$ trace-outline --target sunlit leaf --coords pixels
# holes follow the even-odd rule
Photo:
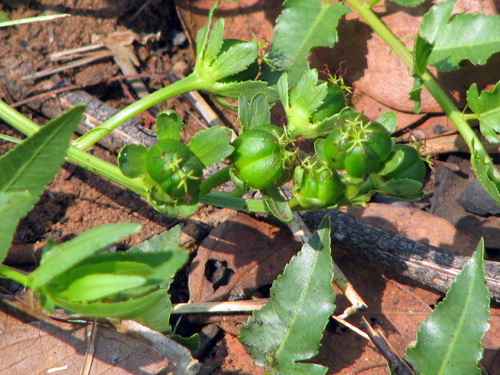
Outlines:
[[[231,144],[231,132],[229,128],[217,126],[214,126],[207,129],[200,131],[194,135],[187,146],[190,150],[201,162],[205,169],[220,162],[232,154],[234,148]]]
[[[284,71],[288,71],[290,86],[294,86],[300,78],[309,68],[307,59],[311,50],[315,47],[332,47],[337,41],[337,26],[339,18],[350,12],[349,8],[340,3],[333,3],[329,1],[322,2],[315,0],[288,0],[283,3],[285,8],[277,19],[271,45],[271,52],[269,58],[274,69],[270,68],[264,64],[262,77],[260,79],[267,81],[274,85]]]
[[[32,206],[31,203],[31,195],[27,192],[5,192],[0,194],[0,264],[4,261],[6,257],[20,219],[26,216]]]
[[[63,164],[67,149],[69,145],[70,137],[76,128],[85,109],[84,105],[78,105],[51,120],[35,134],[8,152],[0,158],[0,192],[12,191],[16,192],[25,191],[31,192],[32,204],[36,203],[42,193]]]
[[[166,110],[158,115],[156,121],[156,129],[155,131],[157,135],[159,140],[161,140],[169,138],[173,139],[180,140],[182,135],[182,131],[184,124],[178,113],[174,111],[170,110]]]
[[[437,305],[435,309],[421,325],[417,334],[417,344],[407,350],[406,358],[420,375],[455,375],[459,374],[478,375],[483,374],[478,367],[478,363],[482,356],[481,340],[489,326],[489,306],[490,302],[484,268],[484,243],[482,239],[476,251],[452,284],[444,300]]]
[[[485,64],[490,56],[500,50],[500,17],[496,16],[481,14],[463,13],[458,14],[450,20],[451,9],[455,2],[454,0],[450,0],[442,5],[435,5],[431,10],[439,6],[438,10],[429,17],[424,17],[421,28],[422,36],[435,45],[429,57],[429,64],[435,67],[440,71],[449,71],[458,69],[461,61],[468,60],[475,65],[481,65]]]
[[[258,365],[265,367],[271,374],[325,374],[328,369],[317,364],[298,362],[309,359],[317,355],[322,335],[330,316],[334,310],[334,295],[332,287],[333,269],[330,245],[330,220],[326,216],[311,239],[291,261],[286,267],[283,274],[272,284],[270,300],[260,311],[255,311],[249,320],[247,325],[241,328],[239,338]]]
[[[270,118],[270,110],[268,105],[264,94],[258,94],[249,101],[243,96],[240,96],[238,103],[238,121],[240,122],[243,132],[257,127],[262,125],[266,125],[271,123]]]
[[[471,86],[467,92],[467,102],[470,108],[479,118],[480,130],[483,135],[489,142],[496,143],[500,143],[500,139],[498,135],[500,132],[500,83],[499,81],[490,92],[483,90],[479,95],[476,83]]]
[[[100,226],[86,231],[73,239],[51,248],[50,253],[45,253],[38,268],[29,275],[30,279],[30,287],[36,289],[49,282],[57,276],[69,270],[73,267],[101,249],[116,242],[121,238],[139,231],[141,227],[138,223],[120,223],[118,224],[109,224]]]

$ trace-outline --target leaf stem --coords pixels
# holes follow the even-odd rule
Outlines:
[[[215,191],[213,191],[201,198],[201,203],[213,205],[219,207],[231,208],[240,211],[271,214],[264,201],[262,200],[241,198],[232,196],[230,193]]]
[[[425,86],[453,123],[464,139],[471,151],[475,150],[484,158],[486,163],[492,162],[480,140],[469,125],[466,120],[463,113],[457,109],[455,105],[441,88],[429,71],[425,70],[420,76]],[[413,69],[413,55],[403,44],[387,27],[369,7],[370,3],[364,3],[357,0],[346,0],[360,15],[387,44],[398,56],[409,69]]]
[[[229,173],[230,167],[228,166],[218,171],[203,181],[200,187],[200,196],[202,197],[209,193],[213,189],[218,186],[226,182],[230,179]]]
[[[73,145],[79,149],[86,150],[115,129],[131,118],[138,114],[155,105],[172,97],[191,91],[199,90],[203,88],[202,81],[195,72],[188,76],[165,87],[143,98],[123,109],[107,120],[102,124],[83,135],[78,139],[73,141]]]
[[[104,177],[125,187],[144,197],[147,197],[147,191],[140,179],[134,179],[124,176],[116,165],[112,164],[75,147],[70,146],[67,151],[67,160],[72,163]],[[37,132],[40,128],[36,123],[24,116],[16,110],[12,108],[4,102],[0,100],[0,118],[13,127],[27,136],[31,136]]]
[[[14,281],[18,282],[18,283],[23,285],[29,287],[28,283],[29,279],[28,275],[21,272],[3,264],[0,264],[0,275],[1,275]]]

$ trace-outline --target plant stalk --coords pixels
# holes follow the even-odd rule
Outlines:
[[[448,116],[458,130],[471,151],[476,150],[481,156],[486,158],[487,163],[491,160],[480,140],[469,125],[464,116],[441,88],[429,71],[426,70],[420,77],[428,90],[441,107],[446,115]],[[398,56],[411,71],[413,67],[413,55],[403,44],[387,27],[370,8],[370,3],[364,3],[357,0],[346,0],[360,15],[387,44]]]
[[[203,88],[202,82],[196,73],[192,73],[186,77],[167,86],[139,100],[120,111],[97,127],[86,133],[72,143],[76,147],[82,150],[86,150],[103,138],[113,130],[117,128],[125,122],[140,113],[159,103],[172,97],[186,93],[186,92],[199,90]]]
[[[27,287],[29,287],[28,283],[29,279],[28,275],[23,273],[3,264],[0,264],[0,275],[1,275]]]

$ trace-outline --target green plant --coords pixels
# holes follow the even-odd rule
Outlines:
[[[165,300],[169,300],[168,288],[173,275],[187,262],[187,250],[178,248],[181,227],[170,231],[124,253],[95,253],[122,238],[138,231],[141,224],[133,223],[104,225],[87,231],[68,241],[58,245],[50,241],[44,248],[39,267],[31,273],[26,274],[2,264],[0,270],[1,276],[8,277],[37,292],[42,306],[50,312],[57,305],[75,313],[100,317],[132,317],[138,320],[146,319],[153,310],[167,320],[149,323],[152,327],[164,331],[169,331],[168,320],[169,310],[165,308]],[[0,237],[0,261],[5,259],[19,221],[29,212],[63,162],[72,134],[78,123],[84,110],[84,106],[77,106],[50,122],[36,133],[26,139],[0,158],[0,222],[3,228]]]
[[[138,101],[59,151],[60,163],[65,152],[68,160],[102,175],[147,198],[150,204],[165,215],[190,217],[201,203],[251,212],[270,213],[284,221],[292,221],[292,210],[329,208],[366,203],[377,192],[393,197],[410,200],[421,199],[426,169],[416,147],[398,144],[391,138],[397,119],[393,113],[384,113],[375,122],[347,105],[345,87],[318,79],[318,70],[310,68],[306,58],[314,47],[332,47],[338,38],[336,29],[338,20],[351,11],[345,4],[310,0],[287,0],[277,23],[269,55],[259,56],[260,42],[223,41],[224,19],[211,23],[217,5],[210,11],[208,24],[199,30],[196,40],[196,61],[193,74]],[[488,141],[499,142],[500,81],[491,92],[479,92],[475,84],[467,91],[467,103],[473,114],[459,110],[437,83],[427,68],[429,64],[441,71],[457,69],[461,60],[483,65],[491,54],[500,50],[496,35],[500,34],[500,18],[481,15],[459,14],[449,21],[455,2],[450,0],[431,7],[424,17],[411,52],[387,28],[371,9],[378,1],[345,0],[387,44],[412,72],[416,83],[410,95],[418,112],[421,86],[425,86],[455,125],[470,149],[473,169],[484,188],[500,204],[500,175],[480,139],[467,121],[478,118],[481,131]],[[331,268],[320,269],[317,257],[325,257],[323,249],[329,249],[327,223],[323,223],[315,237],[291,263],[278,281],[268,309],[256,314],[242,334],[242,339],[259,362],[275,373],[324,373],[324,368],[294,363],[315,354],[327,318],[333,311],[333,296],[327,286],[331,284]],[[63,250],[48,248],[39,271],[34,271],[37,281],[3,266],[2,274],[24,283],[41,293],[48,308],[56,303],[74,310],[84,301],[93,305],[96,314],[100,314],[98,307],[111,301],[126,303],[119,298],[132,298],[131,302],[165,292],[169,278],[183,262],[178,260],[164,279],[158,278],[158,271],[171,262],[159,256],[139,261],[133,255],[112,257],[89,256],[64,255],[70,260],[56,273],[44,273],[43,268]],[[230,129],[215,127],[197,133],[185,144],[181,142],[183,123],[177,114],[167,110],[158,116],[155,130],[160,141],[149,150],[143,145],[126,145],[118,155],[118,167],[94,157],[84,151],[134,115],[164,100],[192,90],[200,90],[215,96],[238,100],[238,118],[243,133],[232,143]],[[309,301],[310,285],[316,277],[324,283],[319,289],[325,298],[324,307],[304,351],[293,352],[304,316],[312,318],[318,300],[292,308],[295,318],[289,321],[284,317],[291,312],[283,311],[276,317],[274,298],[284,298],[287,305],[289,291],[301,291],[302,302]],[[0,167],[1,207],[10,234],[15,228],[11,223],[24,215],[40,192],[40,186],[32,192],[23,184],[34,176],[23,178],[23,183],[10,179],[14,168],[3,174]],[[472,261],[479,265],[471,276],[460,278],[450,295],[470,284],[481,316],[477,335],[466,332],[476,344],[486,329],[484,288],[480,288],[481,249]],[[39,127],[0,101],[0,118],[30,137],[18,148],[39,149]],[[475,308],[468,299],[462,314],[437,333],[455,337],[459,336],[452,326],[473,321],[469,314]],[[416,350],[409,350],[409,359],[422,374],[448,373],[444,363],[420,369],[416,358],[425,351],[417,344]],[[260,326],[267,326],[266,319],[284,319],[284,326],[273,332],[269,347],[264,347]],[[270,124],[270,108],[280,100],[288,119],[282,130]],[[446,359],[462,356],[476,366],[480,351],[463,353],[449,344]],[[297,146],[300,138],[315,139],[315,155],[308,155]],[[203,171],[229,158],[232,164],[203,180]],[[293,197],[284,197],[278,189],[293,177]],[[231,179],[235,186],[234,192],[222,192],[214,189]],[[242,198],[249,189],[260,190],[263,199]],[[83,286],[109,284],[106,290],[86,292]],[[294,287],[293,282],[303,270],[306,275],[305,283]],[[134,229],[126,226],[117,231],[117,238]],[[445,300],[456,306],[466,298],[460,297]],[[415,6],[422,1],[400,1],[402,5]],[[94,266],[102,270],[102,279],[91,270]],[[262,67],[257,81],[257,62],[260,58]],[[82,111],[79,106],[64,119]],[[285,336],[283,345],[274,345]],[[473,373],[469,366],[462,374]],[[477,29],[484,32],[464,32]],[[437,310],[435,316],[444,316]]]

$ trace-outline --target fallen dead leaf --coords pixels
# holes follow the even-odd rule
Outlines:
[[[281,272],[291,258],[300,248],[300,244],[291,239],[291,235],[285,227],[275,225],[255,219],[243,213],[238,213],[215,228],[199,247],[198,252],[192,263],[189,279],[190,302],[202,302],[219,301],[227,299],[237,299],[248,298],[250,293],[265,285],[270,285]]]
[[[25,302],[17,301],[1,300],[0,305],[0,356],[2,360],[0,364],[0,375],[39,374],[47,374],[49,370],[55,373],[72,374],[82,374],[89,338],[89,334],[92,328],[91,324],[72,323],[55,320],[30,308]],[[129,336],[99,324],[96,330],[94,356],[92,360],[89,375],[107,374],[112,375],[140,375],[157,374],[161,372],[165,374],[193,374],[192,369],[176,368],[175,364],[178,358],[172,360],[161,354],[161,348],[156,348]]]
[[[371,203],[365,208],[349,207],[342,210],[355,217],[361,218],[370,224],[376,226],[386,229],[415,241],[428,244],[434,246],[463,255],[470,256],[476,248],[479,240],[471,235],[463,232],[457,229],[448,221],[416,208],[389,206],[385,204]]]

